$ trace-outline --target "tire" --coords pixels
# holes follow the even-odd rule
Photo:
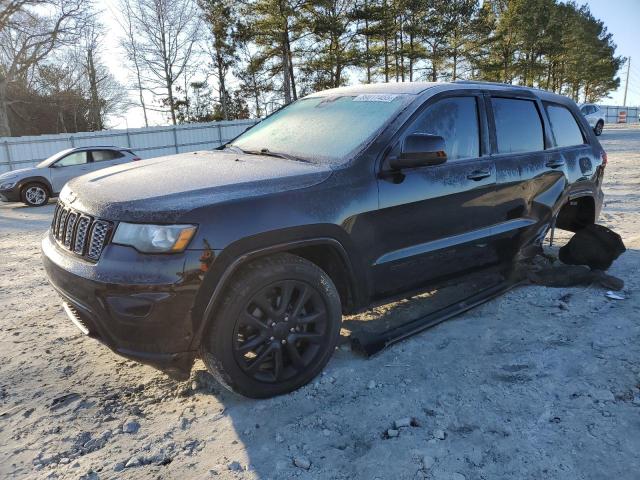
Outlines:
[[[50,197],[49,192],[47,187],[41,183],[33,182],[23,186],[20,192],[22,202],[31,207],[37,207],[45,205],[48,203]]]
[[[201,344],[201,356],[211,374],[228,388],[247,397],[266,398],[290,392],[306,384],[319,374],[330,358],[337,345],[341,323],[341,303],[336,287],[329,276],[312,262],[290,254],[279,254],[251,262],[232,278],[219,307],[214,313]]]
[[[602,133],[604,124],[602,121],[598,121],[595,127],[594,128],[594,132],[596,136],[600,136]]]

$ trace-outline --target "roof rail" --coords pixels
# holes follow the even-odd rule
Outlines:
[[[452,83],[469,84],[473,84],[492,85],[506,87],[524,89],[529,89],[532,87],[529,87],[501,82],[484,81],[478,80],[456,80]]]

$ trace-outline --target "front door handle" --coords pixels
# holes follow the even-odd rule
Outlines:
[[[467,178],[471,180],[478,181],[491,176],[491,171],[489,170],[475,170],[469,174],[468,173]]]
[[[565,165],[565,161],[563,160],[552,160],[546,163],[546,165],[547,167],[552,168],[559,168]]]

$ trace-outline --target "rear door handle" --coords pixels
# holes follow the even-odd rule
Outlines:
[[[489,170],[475,170],[473,171],[467,175],[467,178],[471,180],[478,181],[491,176],[491,171]]]
[[[559,168],[565,165],[565,162],[562,160],[552,160],[546,163],[546,165],[547,167],[552,168]]]

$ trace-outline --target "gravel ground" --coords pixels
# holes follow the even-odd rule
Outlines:
[[[640,130],[606,130],[601,139],[610,156],[606,176],[606,205],[600,221],[622,234],[628,249],[609,272],[625,280],[624,300],[609,300],[602,289],[522,287],[366,360],[341,346],[317,381],[289,395],[262,401],[245,399],[221,390],[198,362],[190,382],[175,383],[153,369],[122,359],[80,333],[64,315],[57,297],[46,281],[39,257],[39,242],[47,227],[54,205],[35,210],[16,205],[0,205],[0,478],[182,478],[465,479],[637,479],[640,468],[640,170]],[[570,237],[559,234],[559,245]]]

